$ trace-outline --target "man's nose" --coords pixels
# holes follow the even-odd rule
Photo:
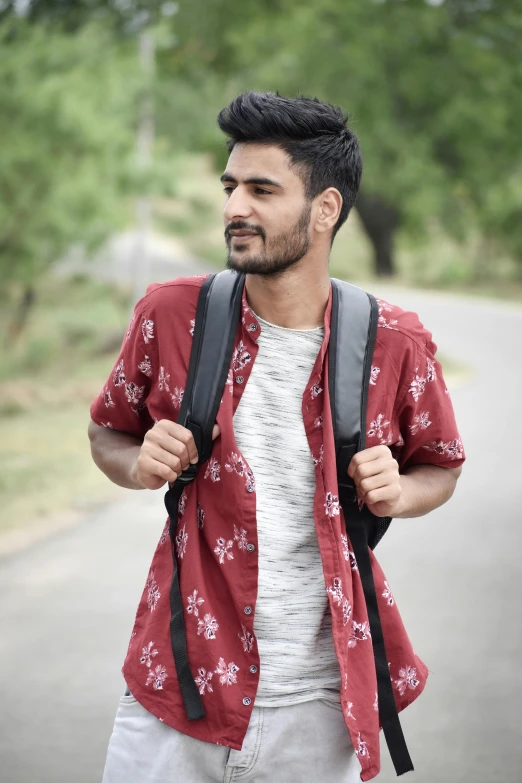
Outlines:
[[[245,193],[237,186],[229,196],[225,204],[224,211],[224,215],[225,221],[230,222],[239,219],[247,219],[251,214],[251,207]]]

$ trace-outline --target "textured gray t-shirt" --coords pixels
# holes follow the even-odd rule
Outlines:
[[[271,324],[257,316],[262,327],[258,342],[259,351],[233,420],[236,441],[243,456],[253,471],[256,481],[259,581],[254,628],[260,653],[260,681],[256,701],[256,706],[283,706],[320,698],[338,703],[341,682],[338,663],[334,651],[331,627],[331,617],[313,516],[315,477],[313,460],[306,436],[302,414],[302,398],[324,337],[324,327],[308,330],[289,329]]]

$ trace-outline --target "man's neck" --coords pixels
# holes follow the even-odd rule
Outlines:
[[[246,278],[246,294],[249,305],[258,316],[273,324],[292,329],[310,329],[323,325],[325,311],[329,296],[330,280],[327,271],[314,271],[313,273],[290,269],[280,277],[273,279],[265,276],[248,274]]]

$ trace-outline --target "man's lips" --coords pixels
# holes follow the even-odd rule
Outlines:
[[[231,237],[233,238],[240,239],[248,239],[259,235],[255,232],[239,231],[232,231],[230,232],[229,232]]]

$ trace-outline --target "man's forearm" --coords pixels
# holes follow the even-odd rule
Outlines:
[[[125,488],[136,489],[144,488],[133,480],[131,473],[140,452],[142,441],[128,434],[107,428],[101,427],[90,421],[88,432],[91,444],[91,452],[93,460],[99,469],[114,483]]]
[[[402,495],[399,511],[393,515],[399,518],[409,518],[423,516],[446,502],[453,494],[457,480],[461,472],[461,468],[450,469],[429,465],[417,465],[410,468],[400,476],[400,480],[402,491]]]

